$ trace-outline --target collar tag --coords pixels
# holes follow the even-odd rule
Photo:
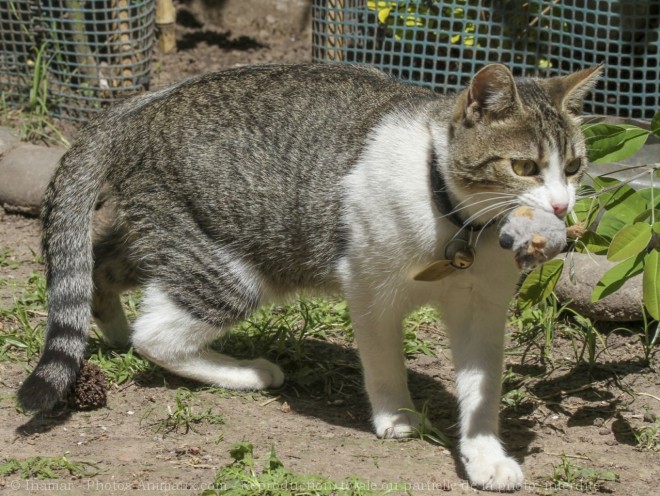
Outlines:
[[[465,239],[457,238],[448,242],[445,248],[445,259],[435,261],[430,264],[420,272],[414,276],[414,280],[429,282],[436,281],[444,278],[458,270],[465,270],[473,265],[475,258],[475,251]]]

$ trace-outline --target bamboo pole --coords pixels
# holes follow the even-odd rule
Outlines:
[[[156,0],[156,25],[159,30],[158,48],[161,53],[169,53],[176,50],[175,23],[175,18],[176,18],[174,6],[172,0]]]
[[[342,61],[344,57],[343,47],[344,43],[343,36],[344,4],[344,0],[328,0],[327,5],[327,28],[328,36],[326,41],[327,51],[327,60]]]
[[[120,56],[121,73],[122,81],[122,86],[130,88],[133,84],[133,72],[132,68],[135,61],[133,59],[133,48],[132,44],[129,19],[130,15],[129,4],[129,0],[118,0],[117,5],[120,9],[118,13],[119,24]]]

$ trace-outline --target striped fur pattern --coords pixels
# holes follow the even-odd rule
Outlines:
[[[29,410],[49,411],[72,387],[84,355],[90,316],[94,318],[110,342],[120,346],[132,344],[142,355],[179,375],[238,390],[279,387],[285,378],[277,365],[261,359],[242,361],[208,349],[209,343],[265,302],[304,288],[343,292],[350,306],[377,434],[382,437],[410,436],[420,420],[404,409],[412,409],[401,345],[401,319],[419,304],[432,303],[441,307],[452,341],[461,414],[461,451],[470,481],[482,487],[509,490],[519,486],[523,478],[517,463],[504,453],[496,433],[505,313],[518,276],[512,254],[500,248],[494,230],[481,233],[474,267],[434,283],[414,282],[412,276],[438,257],[459,229],[437,210],[430,182],[430,166],[439,167],[456,211],[465,220],[482,222],[522,204],[551,212],[572,207],[581,170],[567,177],[564,164],[585,154],[575,109],[598,75],[595,68],[562,78],[514,80],[506,67],[496,64],[481,69],[465,92],[444,96],[396,81],[375,70],[339,65],[308,65],[248,67],[203,75],[121,103],[90,124],[63,158],[49,186],[43,206],[43,245],[49,296],[45,349],[38,363],[19,391],[19,402]],[[119,294],[135,285],[145,288],[141,314],[130,327],[121,309]],[[103,187],[113,207],[112,221],[92,234],[93,211]],[[512,171],[512,160],[531,159],[538,165],[537,175],[523,177]]]

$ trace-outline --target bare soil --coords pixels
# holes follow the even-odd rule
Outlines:
[[[18,474],[0,476],[0,491],[9,494],[40,494],[47,490],[75,494],[120,493],[126,491],[147,491],[168,494],[199,494],[212,482],[217,469],[231,461],[228,452],[233,443],[249,440],[262,460],[272,446],[284,464],[298,474],[319,474],[339,482],[354,474],[375,489],[387,489],[389,483],[408,483],[411,494],[472,493],[452,451],[421,440],[379,441],[370,429],[368,400],[362,390],[356,350],[345,342],[309,340],[306,353],[332,360],[342,384],[309,392],[289,385],[270,393],[238,394],[205,390],[202,386],[164,373],[151,375],[111,388],[106,408],[87,412],[64,412],[55,417],[29,417],[15,410],[14,393],[26,376],[24,363],[0,362],[0,459],[58,455],[95,464],[100,472],[92,477],[61,474],[61,479],[42,481],[20,478]],[[528,394],[515,406],[502,405],[502,438],[511,454],[522,462],[528,484],[519,494],[567,494],[578,490],[644,496],[658,493],[659,452],[639,450],[631,429],[647,426],[660,412],[660,374],[644,364],[638,336],[614,332],[609,335],[607,352],[600,354],[597,368],[576,367],[568,339],[555,339],[553,353],[555,364],[541,363],[534,348],[527,355],[517,352],[507,356],[507,367],[522,377],[519,384],[504,384],[507,391],[515,387]],[[234,33],[228,27],[189,22],[178,31],[179,51],[158,57],[154,88],[203,71],[250,63],[297,62],[310,60],[310,40],[306,37],[274,36],[258,25]],[[409,359],[410,386],[419,408],[428,400],[430,421],[455,440],[456,406],[450,352],[441,326],[429,326],[421,331],[425,339],[433,339],[436,357],[418,354]],[[10,249],[12,265],[0,267],[0,278],[19,283],[43,268],[34,258],[39,249],[37,220],[0,214],[0,249]],[[222,424],[201,423],[192,430],[158,431],[157,421],[167,418],[168,408],[174,408],[176,390],[183,386],[195,391],[193,406],[198,411],[210,409],[224,419]],[[620,480],[563,490],[551,478],[564,453],[572,464],[618,474]],[[0,285],[0,303],[4,309],[12,302],[11,284]]]

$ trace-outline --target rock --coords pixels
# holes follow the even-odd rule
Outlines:
[[[39,146],[26,143],[22,143],[12,149],[0,159],[0,203],[9,213],[20,213],[28,215],[38,215],[44,192],[60,158],[65,152],[64,148]]]
[[[0,159],[12,149],[17,146],[20,142],[20,138],[12,132],[10,128],[0,126]]]
[[[629,280],[616,292],[595,303],[591,301],[592,292],[598,281],[604,273],[617,263],[607,261],[605,256],[588,255],[580,253],[574,253],[562,256],[567,259],[565,268],[555,289],[556,294],[561,303],[571,302],[569,306],[582,315],[598,321],[623,322],[639,321],[643,319],[642,312],[642,273]],[[569,278],[571,258],[573,263],[577,284],[573,284]]]

